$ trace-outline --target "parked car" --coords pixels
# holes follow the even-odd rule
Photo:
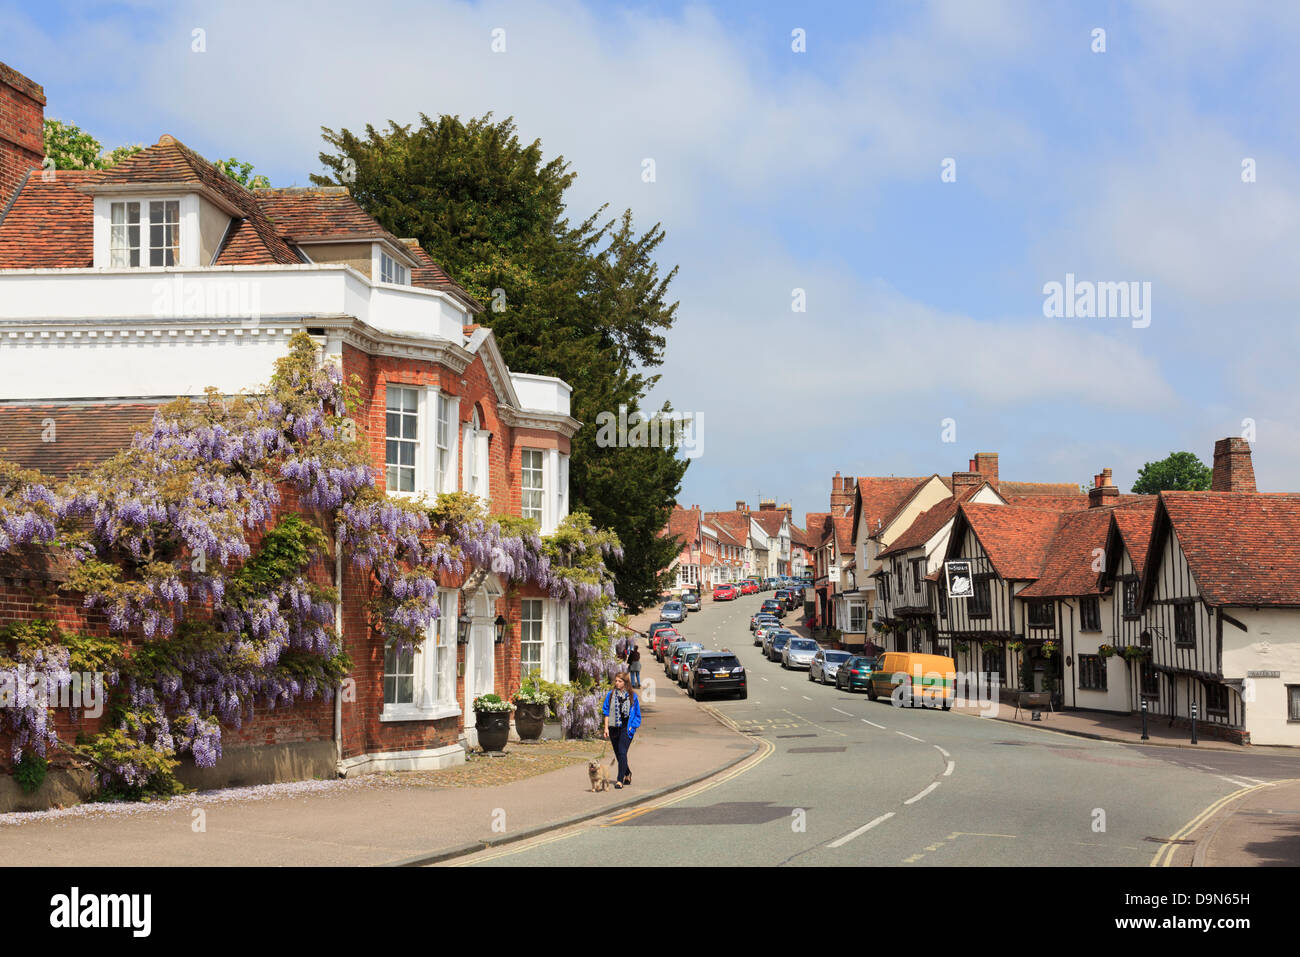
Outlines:
[[[774,598],[764,599],[759,611],[770,613],[780,619],[784,619],[787,610],[785,603]]]
[[[675,652],[678,645],[686,643],[686,639],[679,636],[670,641],[662,642],[660,658],[663,664],[666,673],[669,668],[672,656]]]
[[[810,667],[814,657],[820,649],[818,643],[813,639],[796,636],[788,640],[781,654],[781,663],[783,668],[789,669]]]
[[[742,700],[747,698],[746,672],[739,660],[731,651],[725,650],[702,652],[696,659],[688,677],[687,692],[690,697],[700,700],[706,695],[731,694]]]
[[[881,697],[892,698],[895,688],[902,685],[901,704],[906,707],[940,707],[944,710],[950,710],[955,702],[956,688],[956,668],[952,657],[906,652],[887,652],[881,656],[868,687],[868,696],[873,701]]]
[[[779,621],[774,620],[761,623],[755,630],[754,635],[754,645],[765,645],[766,638],[773,633],[783,630],[783,628]]]
[[[652,650],[654,655],[657,660],[662,661],[667,648],[671,643],[685,639],[674,629],[670,629],[660,630],[656,635],[652,644]]]
[[[681,600],[688,612],[699,612],[701,609],[701,599],[699,593],[694,591],[688,591],[682,594]]]
[[[836,688],[850,692],[869,688],[872,675],[877,659],[870,656],[851,656],[848,660],[841,664],[835,674],[835,680]]]
[[[666,664],[666,673],[669,678],[675,680],[677,679],[680,667],[686,653],[691,650],[702,651],[704,647],[698,643],[686,642],[677,642],[670,650],[670,655]]]
[[[703,651],[702,647],[701,649],[690,649],[686,651],[677,670],[677,682],[680,687],[686,688],[688,676],[696,660]]]
[[[795,606],[793,594],[787,589],[779,589],[773,594],[773,599],[782,602],[787,610],[792,610]]]
[[[755,630],[761,624],[765,622],[770,623],[776,623],[780,621],[775,615],[760,611],[751,616],[750,625],[751,632]]]
[[[769,660],[774,661],[779,660],[786,646],[790,640],[799,637],[792,632],[785,630],[773,633],[765,642],[765,646]]]
[[[681,601],[671,601],[665,603],[661,611],[661,620],[673,623],[679,623],[685,620],[687,614],[685,606]]]
[[[845,651],[820,649],[814,657],[809,669],[809,681],[819,681],[824,685],[836,680],[839,667],[846,661],[853,657],[850,653]]]
[[[740,590],[742,595],[756,594],[759,589],[757,583],[748,580],[740,583]]]
[[[712,597],[713,601],[722,601],[733,600],[738,597],[738,592],[735,586],[731,584],[722,584],[714,586]]]
[[[675,630],[673,623],[662,621],[658,621],[650,625],[647,631],[647,640],[653,642],[656,635],[659,631],[666,630]]]

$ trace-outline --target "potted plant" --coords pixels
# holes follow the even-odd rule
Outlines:
[[[1112,645],[1103,643],[1098,648],[1098,655],[1103,661],[1114,656],[1116,652],[1114,647]]]
[[[523,741],[537,741],[542,737],[544,723],[549,712],[550,696],[537,685],[536,678],[532,677],[531,682],[521,687],[513,696],[513,702],[515,706],[515,724],[519,737]]]
[[[1024,646],[1022,641],[1017,641],[1009,642],[1008,646],[1011,651],[1017,653],[1021,651]]]
[[[480,745],[484,751],[503,751],[509,738],[510,715],[515,709],[515,705],[505,701],[495,694],[486,694],[474,699],[472,707],[476,715],[475,725]]]
[[[1049,640],[1044,642],[1041,649],[1044,657],[1049,658],[1053,657],[1056,653],[1058,649],[1057,641]]]
[[[1001,651],[1003,646],[1000,642],[992,640],[987,640],[982,642],[982,650],[987,653],[996,653]]]
[[[1127,661],[1131,662],[1139,660],[1146,657],[1148,649],[1135,645],[1124,646],[1121,652]]]

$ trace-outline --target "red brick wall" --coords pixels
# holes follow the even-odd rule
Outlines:
[[[43,138],[43,110],[46,102],[42,87],[0,62],[0,210],[6,204],[11,194],[29,170],[40,167],[44,157]]]

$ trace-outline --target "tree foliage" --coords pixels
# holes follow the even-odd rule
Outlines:
[[[1164,460],[1145,463],[1131,489],[1134,494],[1155,494],[1164,490],[1185,490],[1202,491],[1211,488],[1212,470],[1202,462],[1192,452],[1171,452]]]
[[[687,463],[670,448],[601,447],[596,444],[596,415],[626,405],[630,413],[667,414],[672,408],[642,409],[646,394],[659,377],[643,370],[663,363],[665,333],[675,322],[677,304],[667,298],[676,267],[661,275],[654,257],[665,236],[659,224],[638,233],[630,211],[605,220],[605,206],[577,223],[568,217],[564,197],[576,174],[562,157],[545,158],[539,141],[521,143],[511,118],[497,122],[489,114],[466,122],[454,116],[422,117],[418,126],[390,124],[383,133],[368,125],[363,135],[324,129],[324,138],[334,152],[319,156],[330,175],[311,177],[318,185],[348,185],[357,201],[391,233],[417,238],[433,259],[487,307],[480,321],[492,328],[508,365],[516,372],[560,376],[573,386],[573,415],[584,424],[573,440],[570,480],[573,506],[587,511],[596,526],[614,529],[625,550],[623,560],[615,563],[617,596],[634,611],[657,599],[661,574],[678,552],[674,543],[660,537],[678,493]]]
[[[82,169],[109,169],[126,158],[142,151],[144,147],[138,144],[119,146],[106,153],[101,142],[75,125],[48,118],[44,122],[44,148],[46,157],[53,162],[54,168],[67,170]],[[232,157],[217,161],[213,164],[226,175],[248,188],[270,187],[270,181],[266,176],[255,174],[253,165]]]

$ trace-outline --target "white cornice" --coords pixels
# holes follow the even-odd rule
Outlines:
[[[92,181],[74,187],[80,192],[92,195],[121,196],[158,196],[181,193],[194,193],[200,195],[232,217],[247,218],[247,213],[238,207],[216,190],[202,183],[194,182],[107,183]]]

